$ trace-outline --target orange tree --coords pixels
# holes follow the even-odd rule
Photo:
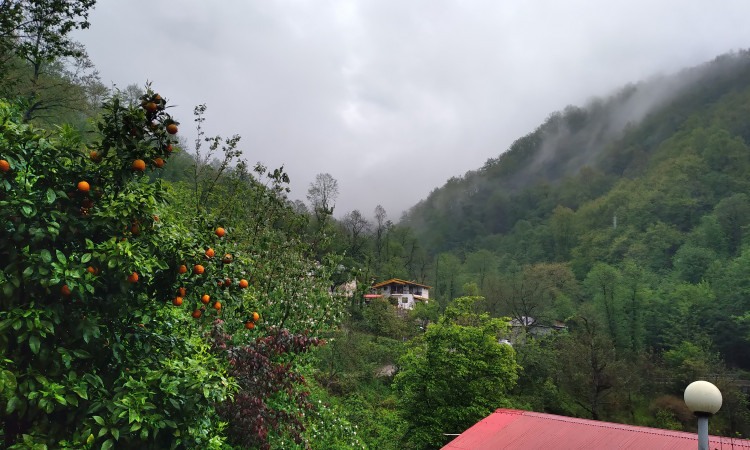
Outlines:
[[[237,446],[265,447],[272,446],[287,438],[304,445],[309,414],[313,407],[300,368],[307,360],[307,350],[322,343],[318,335],[340,321],[344,302],[329,295],[330,274],[337,264],[335,257],[320,261],[314,260],[312,248],[300,239],[307,226],[307,218],[294,212],[287,198],[289,179],[283,169],[269,170],[259,163],[250,170],[239,158],[238,137],[223,139],[216,137],[206,138],[202,129],[206,107],[201,105],[195,110],[198,127],[198,138],[189,182],[177,183],[173,191],[170,222],[178,223],[185,229],[183,236],[196,236],[204,242],[206,230],[215,230],[212,244],[201,253],[204,284],[193,293],[185,292],[184,304],[197,317],[200,329],[210,330],[212,350],[230,363],[228,372],[239,384],[233,399],[217,404],[217,410],[226,423],[228,442]],[[216,298],[222,304],[218,314],[212,306]],[[173,262],[190,266],[193,260]]]
[[[0,438],[4,448],[50,447],[129,448],[220,447],[222,425],[213,406],[227,399],[236,385],[225,373],[226,363],[216,356],[198,329],[185,325],[194,321],[189,312],[175,307],[180,287],[192,293],[207,282],[205,277],[214,272],[193,273],[214,230],[186,235],[181,225],[166,223],[158,217],[165,208],[165,186],[145,175],[160,168],[169,157],[178,124],[165,111],[166,101],[149,89],[138,106],[127,107],[115,96],[106,101],[96,144],[86,149],[75,132],[63,127],[55,138],[21,122],[18,111],[0,101],[0,175],[0,347]],[[203,320],[219,314],[218,302],[213,303]],[[181,274],[181,264],[189,264],[191,270]],[[242,289],[233,284],[224,289]]]
[[[102,448],[219,448],[226,438],[233,445],[270,446],[275,438],[290,438],[303,444],[309,403],[304,378],[295,371],[308,349],[321,343],[316,334],[338,321],[343,305],[328,294],[328,278],[336,260],[315,261],[299,236],[306,219],[294,213],[286,200],[288,177],[281,169],[270,171],[258,164],[251,173],[241,161],[229,169],[241,153],[235,149],[239,139],[208,138],[210,154],[222,149],[225,158],[217,165],[201,164],[200,149],[196,149],[195,185],[188,189],[178,182],[171,190],[158,176],[168,166],[178,125],[165,111],[166,101],[149,89],[138,106],[126,106],[115,96],[106,101],[95,144],[85,149],[76,133],[63,127],[57,138],[45,137],[40,131],[20,123],[18,114],[5,104],[0,107],[0,268],[0,289],[3,293],[0,315],[0,408],[4,409],[0,433],[6,447],[36,445]]]

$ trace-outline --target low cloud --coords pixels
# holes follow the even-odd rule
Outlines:
[[[126,2],[100,2],[90,17],[92,27],[79,33],[104,81],[122,86],[149,80],[178,107],[174,110],[188,139],[193,105],[208,103],[207,134],[241,134],[246,157],[272,167],[285,165],[292,179],[292,198],[304,199],[307,188],[317,173],[329,172],[338,180],[341,191],[336,216],[357,208],[367,215],[380,203],[393,219],[451,177],[476,168],[507,149],[515,139],[532,131],[552,112],[570,104],[583,105],[593,96],[606,96],[627,84],[707,61],[722,53],[750,46],[750,29],[744,22],[750,14],[750,3],[741,1],[700,2],[670,0],[656,3],[639,0],[617,4],[591,1],[467,2],[440,0],[357,2],[342,1],[250,2],[169,2],[134,0]]]

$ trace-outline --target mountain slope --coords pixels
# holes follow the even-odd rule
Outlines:
[[[515,141],[509,149],[496,158],[489,159],[482,168],[452,179],[408,211],[405,223],[413,227],[424,246],[433,252],[475,248],[488,238],[508,235],[521,220],[535,225],[549,219],[558,205],[577,210],[586,203],[598,199],[629,180],[640,180],[669,169],[663,166],[673,158],[695,156],[697,167],[707,163],[712,178],[709,197],[683,206],[697,209],[690,213],[697,217],[728,193],[745,191],[745,187],[739,185],[725,188],[713,186],[745,175],[725,168],[727,164],[736,165],[745,156],[741,147],[750,141],[750,51],[719,56],[713,61],[668,77],[662,77],[626,87],[607,99],[594,100],[584,107],[569,107],[553,114],[533,132]],[[609,210],[602,219],[609,223],[615,219]],[[537,259],[549,259],[549,251],[544,251]],[[683,229],[690,229],[692,222],[678,225]],[[727,145],[733,149],[731,155],[722,150]]]

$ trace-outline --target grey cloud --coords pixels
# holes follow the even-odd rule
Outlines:
[[[208,134],[241,134],[247,159],[273,166],[286,165],[292,179],[293,198],[304,199],[308,185],[319,172],[329,172],[338,180],[341,191],[336,212],[339,216],[356,208],[366,214],[382,203],[393,219],[450,177],[478,167],[540,124],[549,114],[570,104],[583,105],[593,96],[606,96],[624,85],[700,63],[732,49],[750,47],[750,29],[744,22],[750,14],[750,3],[743,1],[698,2],[685,0],[604,2],[590,0],[554,1],[428,0],[355,2],[342,0],[284,2],[131,0],[127,2],[100,2],[91,17],[92,28],[78,33],[105,81],[124,85],[149,79],[178,106],[174,111],[189,136],[193,105],[208,103]]]

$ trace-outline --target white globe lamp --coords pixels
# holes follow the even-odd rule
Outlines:
[[[722,394],[714,384],[702,380],[693,382],[685,389],[684,396],[684,400],[689,410],[695,414],[698,418],[698,432],[699,450],[708,450],[708,419],[719,410],[722,404]]]

